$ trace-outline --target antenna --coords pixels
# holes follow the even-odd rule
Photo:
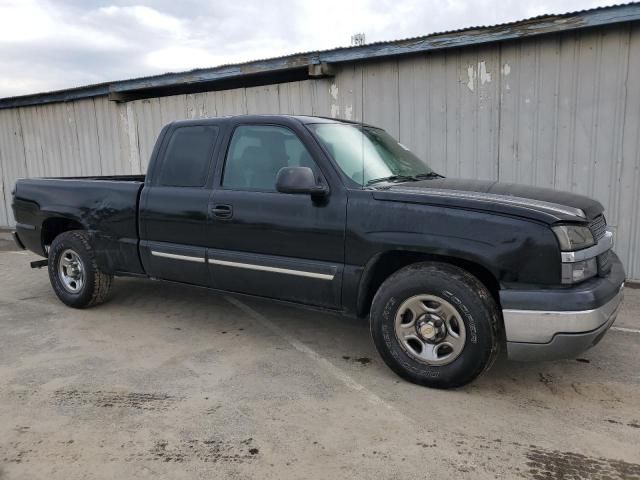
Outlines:
[[[365,141],[364,118],[364,70],[361,66],[361,89],[360,93],[361,101],[360,124],[361,146],[361,156],[362,174],[361,181],[363,188],[365,185],[365,170],[364,148]],[[366,44],[365,33],[356,33],[351,36],[351,46],[356,47],[362,46]]]
[[[356,33],[351,36],[351,46],[363,46],[365,43],[365,33]]]

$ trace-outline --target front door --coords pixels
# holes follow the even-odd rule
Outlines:
[[[346,214],[346,197],[341,188],[332,188],[329,196],[319,202],[308,195],[278,193],[275,188],[277,172],[284,166],[307,166],[313,169],[319,182],[328,181],[309,151],[318,152],[304,131],[294,131],[295,127],[261,124],[239,125],[233,130],[224,165],[219,173],[210,203],[209,249],[207,255],[212,282],[215,288],[328,307],[339,307],[341,300],[341,288],[344,259],[344,241]]]
[[[206,250],[208,203],[211,192],[207,180],[213,173],[212,161],[219,128],[212,124],[184,124],[169,128],[154,164],[154,176],[148,179],[140,200],[140,246],[141,258],[146,272],[153,277],[205,286],[209,286],[209,277],[205,258]]]

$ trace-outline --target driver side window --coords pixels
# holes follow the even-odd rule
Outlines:
[[[283,127],[268,125],[238,126],[234,132],[228,150],[223,173],[222,186],[227,189],[240,190],[270,191],[275,193],[276,177],[281,168],[292,166],[308,166],[317,174],[318,170],[308,151],[293,131]]]

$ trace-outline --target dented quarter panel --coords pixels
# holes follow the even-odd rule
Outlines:
[[[142,177],[124,177],[120,180],[71,179],[24,179],[17,182],[14,203],[14,213],[18,223],[26,227],[17,226],[18,233],[27,248],[41,255],[46,256],[41,240],[43,223],[50,218],[61,218],[76,221],[92,234],[100,265],[108,271],[117,272],[143,273],[138,254],[137,211],[139,194],[143,186]]]

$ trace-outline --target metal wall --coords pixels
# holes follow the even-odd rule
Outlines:
[[[516,182],[573,191],[598,198],[606,207],[609,225],[615,230],[617,249],[631,278],[640,279],[640,87],[640,24],[629,24],[463,49],[451,49],[423,55],[339,66],[335,78],[141,100],[119,105],[102,97],[68,103],[0,110],[0,171],[4,200],[0,199],[0,225],[13,225],[9,196],[16,177],[46,175],[83,175],[144,172],[156,137],[163,124],[178,119],[253,113],[281,113],[322,115],[363,121],[384,127],[432,165],[434,169],[446,175]]]

